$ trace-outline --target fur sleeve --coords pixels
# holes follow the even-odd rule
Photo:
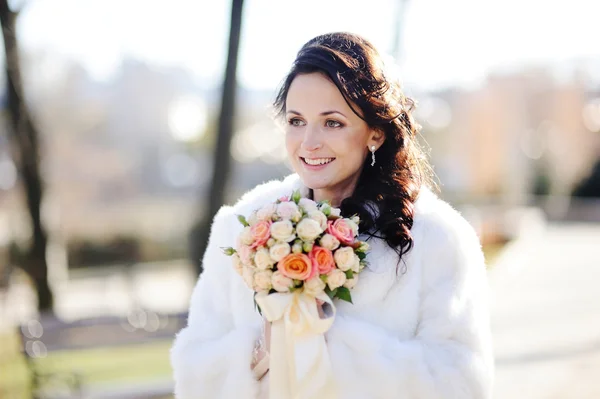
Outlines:
[[[492,394],[493,368],[488,302],[488,286],[484,260],[479,241],[470,225],[457,213],[448,220],[434,220],[428,227],[420,249],[423,253],[423,274],[419,324],[413,339],[401,341],[382,328],[351,317],[338,317],[328,334],[328,345],[336,378],[348,393],[348,398],[475,399],[490,398]]]
[[[204,270],[193,292],[187,326],[177,336],[171,351],[171,360],[175,383],[175,398],[180,399],[203,399],[232,398],[236,397],[253,398],[257,395],[258,383],[255,379],[250,368],[253,346],[260,333],[259,329],[251,326],[234,327],[231,311],[230,296],[232,269],[228,258],[223,255],[220,248],[231,245],[230,239],[235,219],[231,208],[223,207],[215,217],[206,253],[203,259]]]

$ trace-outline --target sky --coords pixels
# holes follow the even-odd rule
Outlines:
[[[402,56],[399,61],[399,71],[404,81],[421,88],[477,84],[489,71],[537,63],[553,63],[576,58],[600,58],[600,47],[594,38],[600,38],[600,25],[596,22],[600,11],[600,1],[575,0],[407,0],[401,30]],[[19,20],[18,33],[25,51],[39,51],[78,61],[97,81],[110,79],[124,57],[134,57],[155,66],[178,66],[190,71],[198,80],[219,82],[223,74],[231,2],[211,0],[23,0],[24,8]],[[302,44],[317,34],[342,30],[358,33],[368,38],[384,53],[392,55],[399,0],[305,0],[301,1],[245,0],[238,78],[243,86],[252,89],[272,89],[279,84]],[[52,79],[57,68],[42,68],[42,78]]]

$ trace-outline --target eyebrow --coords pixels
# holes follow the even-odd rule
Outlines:
[[[338,111],[332,110],[328,111],[325,111],[320,114],[322,116],[327,116],[333,114],[339,114],[346,118],[348,118],[344,114]],[[301,115],[301,113],[297,111],[293,110],[289,110],[285,113],[292,113],[297,115]]]

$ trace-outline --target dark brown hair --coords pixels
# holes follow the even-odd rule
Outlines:
[[[289,73],[283,82],[274,104],[277,113],[281,116],[285,115],[287,95],[292,82],[298,74],[322,73],[335,84],[353,111],[366,122],[369,127],[384,132],[386,140],[376,153],[375,167],[370,166],[371,158],[367,157],[353,195],[341,202],[342,214],[346,216],[357,214],[361,217],[361,231],[368,231],[369,235],[381,238],[398,253],[399,259],[412,248],[413,242],[411,231],[414,213],[414,204],[422,185],[432,185],[432,170],[417,140],[420,126],[415,123],[412,114],[415,105],[414,101],[403,94],[399,82],[388,76],[381,56],[372,44],[358,35],[347,33],[331,33],[316,37],[305,44],[298,53]]]

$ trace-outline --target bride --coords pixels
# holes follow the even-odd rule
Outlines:
[[[328,200],[346,216],[360,215],[362,237],[370,243],[369,267],[360,274],[361,280],[352,291],[353,303],[336,303],[337,313],[325,339],[339,398],[353,399],[382,398],[491,398],[493,378],[493,361],[488,310],[486,270],[479,240],[470,225],[449,205],[432,193],[429,166],[417,143],[418,126],[412,116],[413,102],[402,93],[398,82],[388,76],[378,51],[365,38],[349,33],[333,33],[316,37],[302,47],[276,99],[275,106],[286,123],[286,144],[289,160],[295,172],[282,181],[272,181],[248,191],[233,207],[223,206],[214,219],[207,251],[203,260],[204,271],[192,295],[188,324],[176,337],[171,353],[176,399],[268,398],[270,326],[254,308],[253,293],[233,270],[230,260],[220,248],[235,246],[235,239],[242,229],[235,215],[247,215],[256,209],[296,190],[317,201]]]

